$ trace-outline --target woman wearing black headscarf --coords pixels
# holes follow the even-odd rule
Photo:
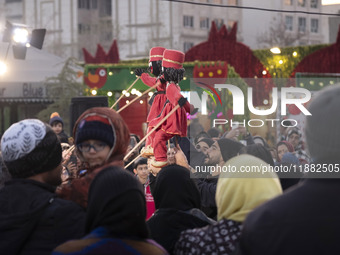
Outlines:
[[[200,210],[201,206],[201,202],[200,195],[195,183],[190,177],[190,172],[185,168],[178,165],[170,165],[162,169],[157,176],[153,192],[156,210],[155,214],[146,222],[151,232],[151,237],[164,247],[169,253],[171,253],[178,239],[180,234],[183,230],[206,226],[215,222],[209,218]]]
[[[91,184],[89,192],[86,225],[86,230],[87,236],[80,240],[76,240],[68,242],[56,248],[53,254],[70,254],[74,255],[87,254],[108,254],[111,252],[115,254],[152,254],[154,255],[167,254],[165,250],[159,245],[148,237],[149,235],[145,221],[146,211],[146,204],[143,189],[138,180],[131,174],[116,166],[111,166],[99,172]]]

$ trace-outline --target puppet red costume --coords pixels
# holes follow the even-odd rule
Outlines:
[[[165,93],[166,87],[166,83],[164,79],[162,79],[161,70],[161,62],[163,58],[163,53],[166,49],[163,47],[154,47],[150,49],[149,58],[149,64],[150,72],[157,77],[152,77],[141,69],[137,69],[135,72],[136,75],[140,76],[144,84],[150,87],[152,87],[158,84],[156,88],[157,92],[154,94],[149,103],[151,106],[147,119],[148,124],[152,120],[158,117],[162,110],[164,106],[167,99]],[[152,145],[152,137],[148,137],[146,141],[145,148]],[[144,156],[148,155],[153,154],[152,151],[148,151]],[[151,131],[152,127],[149,126],[147,131],[148,133]]]
[[[163,56],[162,66],[164,69],[164,78],[167,82],[166,91],[166,96],[169,102],[166,104],[159,117],[152,120],[149,124],[150,127],[154,127],[180,102],[180,104],[190,108],[190,104],[183,97],[180,92],[180,88],[177,83],[178,83],[182,80],[184,71],[183,64],[185,55],[182,52],[174,50],[165,50]],[[166,151],[167,153],[166,141],[176,135],[183,136],[187,136],[187,119],[185,107],[180,107],[154,132],[152,145],[154,152],[155,160],[151,163],[155,167],[162,167],[167,164],[167,160]]]

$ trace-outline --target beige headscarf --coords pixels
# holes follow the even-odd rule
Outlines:
[[[239,173],[246,166],[258,167],[258,169],[265,167],[270,167],[267,163],[260,159],[250,155],[244,154],[233,158],[226,162],[224,166],[233,166],[236,171],[235,173],[229,172],[222,172],[219,177],[216,193],[216,202],[218,210],[218,220],[225,219],[229,219],[240,222],[243,222],[249,213],[254,209],[265,202],[283,193],[277,174],[268,172],[264,173],[260,172],[261,173]]]

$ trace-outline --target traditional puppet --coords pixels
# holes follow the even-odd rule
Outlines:
[[[181,107],[176,110],[169,118],[165,120],[162,124],[150,137],[152,137],[152,145],[155,158],[151,163],[153,167],[161,168],[167,165],[167,156],[166,154],[167,150],[166,141],[176,135],[183,136],[187,136],[187,122],[186,109],[190,112],[190,105],[185,97],[183,97],[180,92],[180,88],[178,84],[183,78],[184,74],[183,61],[184,63],[185,54],[179,51],[173,50],[165,50],[163,55],[162,66],[164,78],[167,83],[166,86],[166,94],[167,100],[159,116],[150,121],[149,127],[155,127],[175,106],[179,104]]]
[[[158,84],[156,88],[157,91],[155,92],[149,102],[151,106],[147,119],[147,123],[159,116],[164,106],[167,99],[165,94],[166,86],[166,82],[163,77],[162,72],[162,65],[163,53],[166,49],[163,47],[154,47],[150,49],[149,58],[149,71],[156,77],[153,77],[148,74],[142,69],[136,69],[135,74],[140,77],[144,84],[150,87],[152,87]],[[144,158],[148,156],[153,155],[152,144],[152,137],[150,136],[146,141],[145,147],[142,149],[141,154]],[[148,134],[152,128],[149,125],[147,132]]]

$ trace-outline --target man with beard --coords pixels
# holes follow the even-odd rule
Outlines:
[[[221,169],[228,160],[233,157],[237,155],[240,150],[244,145],[234,140],[229,139],[225,138],[221,138],[211,145],[207,152],[207,157],[202,168],[205,172],[208,168],[210,172],[205,178],[197,178],[202,174],[198,170],[194,175],[194,180],[196,183],[200,192],[202,205],[202,210],[206,213],[208,217],[216,219],[217,213],[215,198],[216,189],[218,177],[220,173],[219,169]],[[201,166],[195,166],[195,170],[201,169]]]
[[[55,192],[56,186],[61,185],[62,155],[60,141],[50,126],[36,119],[27,119],[12,125],[4,134],[1,140],[1,151],[4,162],[13,179],[5,183],[5,187],[0,190],[0,231],[1,235],[0,242],[0,249],[2,254],[50,254],[53,249],[60,244],[70,239],[82,237],[85,223],[85,213],[81,207],[72,202],[57,198]]]

